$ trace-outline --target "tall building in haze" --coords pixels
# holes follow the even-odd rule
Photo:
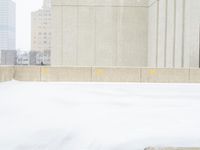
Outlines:
[[[50,51],[51,49],[51,1],[49,0],[44,0],[43,6],[44,7],[34,12],[32,12],[31,17],[31,50],[34,51],[41,51],[39,52]]]
[[[15,50],[16,48],[16,14],[16,7],[15,3],[11,0],[0,0],[0,50]]]
[[[50,64],[51,44],[51,0],[44,0],[43,3],[43,7],[40,9],[34,12],[32,12],[31,17],[31,45],[30,60],[30,64],[33,65],[37,65],[41,64],[48,65]],[[46,55],[47,54],[49,55]]]

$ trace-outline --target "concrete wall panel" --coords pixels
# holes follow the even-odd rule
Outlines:
[[[124,66],[143,67],[147,66],[147,55],[148,39],[147,34],[148,30],[148,10],[145,8],[133,8],[129,7],[124,9],[123,8],[119,10],[119,22],[118,29],[119,27],[118,40],[118,66]]]
[[[200,1],[198,0],[188,0],[186,1],[187,5],[189,2],[189,11],[185,12],[189,14],[190,22],[190,26],[189,30],[190,32],[189,39],[190,55],[190,66],[193,67],[199,67],[199,50],[200,52],[199,48],[200,42],[199,38],[200,28]]]
[[[95,52],[95,8],[91,7],[79,7],[78,14],[78,52],[78,65],[83,66],[93,66],[95,63],[95,58],[94,60]]]
[[[60,23],[54,23],[53,28],[53,42],[52,65],[54,66],[58,65],[75,66],[117,66],[130,66],[145,67],[147,64],[147,34],[148,22],[147,17],[148,13],[147,0],[93,0],[63,0],[65,1],[57,0],[53,0],[53,18],[58,18],[53,20]]]
[[[188,83],[189,81],[189,69],[153,69],[149,68],[147,69],[142,69],[141,74],[141,81],[144,82],[148,82],[157,83],[155,82],[162,83]]]
[[[172,69],[150,68],[139,68],[117,67],[79,67],[31,67],[33,66],[25,67],[16,66],[14,67],[10,67],[4,66],[6,67],[0,67],[0,81],[8,81],[13,79],[21,81],[38,81],[57,82],[61,81],[62,82],[66,81],[75,82],[132,82],[141,82],[162,83],[200,83],[200,69]]]
[[[175,42],[176,40],[175,47],[175,67],[178,68],[182,67],[182,58],[183,52],[182,54],[183,48],[183,40],[182,42],[183,34],[183,0],[176,0],[176,30],[175,34],[176,32],[176,37]]]
[[[166,42],[166,67],[169,68],[173,68],[174,63],[173,60],[175,39],[174,32],[175,27],[174,24],[175,23],[174,20],[175,19],[174,15],[175,9],[174,4],[175,6],[175,1],[173,0],[168,0],[167,7],[168,11],[167,9],[167,32],[166,39],[167,37]]]
[[[53,6],[58,5],[78,5],[78,0],[52,0],[52,4]]]
[[[190,69],[190,82],[193,83],[200,83],[200,69]]]
[[[82,68],[76,67],[42,67],[41,70],[41,81],[60,81],[65,82],[63,81],[78,82],[87,82],[91,81],[92,76],[91,78],[92,73],[91,72],[91,68],[87,67],[80,67]]]
[[[23,81],[39,81],[41,80],[40,73],[40,67],[33,67],[29,66],[31,67],[15,67],[14,79],[16,80]]]
[[[144,6],[144,7],[148,6],[148,0],[139,0],[141,1],[135,0],[122,0],[124,1],[118,0],[52,0],[52,5],[87,5],[91,6],[94,5],[103,6],[108,5],[113,6],[111,5],[118,6]]]
[[[155,2],[153,5],[151,1],[152,6],[150,8],[149,6],[148,15],[148,67],[156,67],[156,62],[157,56],[156,58],[157,52],[157,45],[156,47],[157,41],[157,33],[156,35],[157,29],[157,5]]]
[[[152,46],[152,37],[157,33],[152,27],[154,20],[153,13],[155,10],[151,8],[159,2],[159,12],[156,13],[159,15],[159,21],[157,22],[159,34],[158,35],[158,55],[157,59],[158,63],[158,67],[166,67],[170,68],[173,67],[177,68],[186,67],[184,68],[193,67],[199,67],[199,43],[200,21],[200,1],[196,0],[163,0],[155,1],[151,0],[151,4],[149,8],[149,34],[153,34],[149,36],[149,56],[154,55],[154,52],[150,49],[154,46]],[[152,62],[154,59],[154,57],[149,57],[148,66],[152,66]]]
[[[165,66],[165,52],[166,44],[165,46],[166,38],[165,40],[166,32],[165,34],[166,26],[166,0],[160,0],[159,3],[159,16],[158,31],[158,57],[157,55],[158,63],[158,67],[162,68],[163,67]]]
[[[81,5],[94,6],[96,4],[96,0],[78,0],[78,4]]]
[[[63,50],[63,37],[62,20],[62,7],[60,10],[60,7],[56,6],[52,8],[52,38],[53,36],[52,44],[51,59],[51,63],[55,65],[61,65],[63,62],[62,58]]]
[[[101,7],[97,7],[96,10],[96,57],[96,61],[95,65],[98,66],[114,66],[115,64],[116,59],[117,41],[117,14],[118,8]]]
[[[190,28],[191,24],[190,11],[190,4],[191,0],[185,0],[185,22],[184,20],[185,24],[185,35],[184,33],[185,38],[184,43],[184,67],[188,68],[193,66],[190,65],[190,58],[191,60],[190,56],[191,46],[190,48],[191,38],[191,26]]]
[[[78,21],[77,23],[78,17],[78,9],[77,7],[73,7],[63,6],[63,27],[62,25],[63,33],[63,44],[62,42],[63,48],[63,53],[62,57],[63,61],[63,64],[70,65],[77,65],[78,61],[77,62],[78,52]]]
[[[134,68],[93,68],[92,71],[92,81],[95,82],[140,82],[140,69]]]
[[[14,69],[14,67],[10,67],[4,66],[5,67],[0,67],[0,82],[9,81],[13,79]]]

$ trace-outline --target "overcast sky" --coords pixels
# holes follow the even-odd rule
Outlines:
[[[17,49],[26,50],[30,50],[31,46],[31,12],[40,9],[42,6],[43,0],[13,0],[16,4],[16,47]]]

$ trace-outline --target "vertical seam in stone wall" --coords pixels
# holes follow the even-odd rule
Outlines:
[[[97,9],[96,11],[97,7],[95,6],[94,5],[95,16],[94,20],[95,18],[94,22],[95,20],[94,24],[95,28],[94,35],[94,66],[96,66],[96,58],[97,60],[96,56],[96,52],[97,54],[96,49],[97,49],[96,46],[97,45],[96,42],[97,37],[96,39],[97,34],[95,33],[97,33],[96,30],[97,26],[96,28],[97,18],[96,20],[97,16],[96,18],[97,14]]]
[[[42,67],[40,67],[40,79],[38,80],[43,81],[42,78]]]
[[[16,75],[16,66],[14,66],[13,69],[13,77],[12,77],[15,81]]]
[[[142,82],[142,68],[140,68],[139,71],[139,82]]]
[[[199,25],[199,69],[200,67],[200,23]]]
[[[63,58],[64,60],[63,56],[64,58],[64,51],[63,46],[64,40],[63,42],[64,38],[63,35],[64,37],[63,30],[64,32],[63,26],[64,28],[63,21],[64,16],[63,9],[64,6],[61,6],[61,15],[62,13],[61,22],[61,33],[62,31],[61,35],[62,33],[61,38],[61,51],[62,49],[61,55],[62,53],[61,60],[61,64],[64,65],[63,62],[64,64]]]
[[[93,67],[90,67],[90,75],[91,73],[90,81],[93,82]]]
[[[120,19],[120,14],[119,10],[120,12],[120,7],[116,8],[117,10],[117,32],[116,37],[117,35],[116,40],[117,44],[116,42],[116,48],[115,61],[115,66],[118,66],[118,58],[119,44],[119,33]]]
[[[75,64],[78,65],[78,54],[79,40],[79,0],[77,0],[77,4],[76,15],[77,15],[76,18],[77,16],[76,20],[77,18],[76,23],[77,23],[76,26],[76,33],[77,31],[76,35],[77,33],[76,37],[77,35],[76,45],[76,49],[75,53],[76,51],[75,58]]]
[[[189,79],[190,84],[192,82],[191,79],[191,69],[189,69],[189,76],[188,74],[189,78],[188,76]]]
[[[165,14],[165,43],[164,47],[165,45],[164,50],[164,67],[166,67],[167,61],[166,63],[167,57],[166,59],[167,55],[166,57],[167,51],[167,39],[168,35],[167,37],[168,27],[168,0],[166,0]]]
[[[158,67],[158,43],[159,29],[159,0],[157,0],[157,21],[156,25],[157,23],[156,30],[156,67]]]
[[[182,31],[183,29],[182,34],[182,69],[184,67],[184,63],[185,53],[185,8],[186,4],[185,6],[185,0],[183,0],[183,9],[182,22]]]
[[[173,66],[175,69],[175,58],[176,52],[175,54],[176,46],[176,0],[174,0],[174,33],[173,37],[174,35],[173,39],[174,37],[173,50]]]

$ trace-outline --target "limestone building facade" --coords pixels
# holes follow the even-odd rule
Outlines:
[[[148,0],[52,0],[53,21],[52,51],[52,65],[85,66],[147,66],[148,31]]]
[[[148,67],[158,67],[177,68],[200,67],[200,7],[200,0],[150,0],[149,5],[148,36]]]
[[[53,20],[52,25],[52,65],[95,66],[120,66],[143,67],[177,68],[200,67],[200,0],[52,0],[52,16]]]

